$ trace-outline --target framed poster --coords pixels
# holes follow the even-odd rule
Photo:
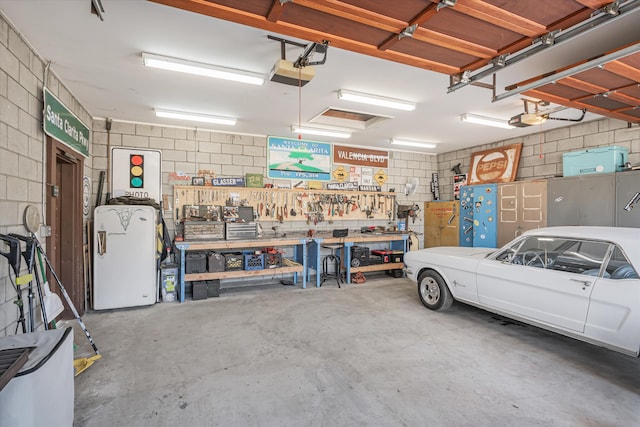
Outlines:
[[[332,148],[331,144],[321,142],[269,136],[267,146],[268,157],[267,161],[268,165],[268,178],[277,179],[302,180],[331,181],[331,158]]]
[[[471,163],[468,181],[468,185],[491,183],[509,182],[515,181],[522,147],[522,143],[510,145],[472,153]]]
[[[459,200],[460,198],[460,188],[465,185],[467,185],[467,174],[457,174],[453,176],[453,186],[454,200]]]

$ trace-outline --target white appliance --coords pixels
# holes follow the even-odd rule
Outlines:
[[[45,426],[72,426],[74,417],[74,376],[73,353],[73,328],[67,328],[0,337],[0,350],[15,350],[27,347],[33,347],[26,363],[0,392],[0,425],[16,427]]]
[[[157,210],[153,206],[139,205],[105,205],[95,208],[94,215],[93,261],[94,273],[93,306],[95,310],[150,305],[156,302],[157,275],[156,258],[156,242],[158,218]]]

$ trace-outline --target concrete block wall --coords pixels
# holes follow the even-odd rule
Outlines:
[[[498,147],[519,143],[523,143],[517,176],[517,180],[543,179],[563,175],[562,153],[612,145],[628,148],[629,152],[629,162],[633,165],[640,165],[640,126],[636,125],[628,127],[626,122],[606,118],[577,124],[572,126],[547,131],[518,138],[514,138],[438,155],[437,162],[441,180],[441,200],[453,200],[453,166],[461,163],[460,169],[464,173],[469,173],[472,153]]]
[[[45,162],[44,135],[42,130],[43,84],[45,73],[45,62],[7,21],[0,13],[0,234],[14,233],[26,236],[27,232],[23,224],[23,216],[25,207],[30,204],[35,205],[43,216],[43,194],[45,187],[43,180],[43,166]],[[9,273],[5,257],[0,257],[0,336],[15,334],[18,311],[15,302],[17,294],[12,284],[15,279],[13,272]],[[47,87],[86,123],[91,123],[91,117],[67,89],[59,81],[53,73],[47,73]],[[22,295],[25,302],[25,315],[28,319],[26,290]],[[24,260],[21,260],[22,274],[26,273]],[[85,173],[89,172],[89,165],[85,165]],[[39,311],[36,318],[39,323]],[[44,239],[40,239],[44,247]]]
[[[96,200],[95,190],[98,186],[100,171],[107,168],[107,146],[155,149],[162,151],[162,192],[168,196],[173,207],[173,185],[168,181],[171,172],[193,175],[200,170],[213,170],[217,177],[243,176],[248,173],[267,174],[267,138],[263,136],[236,135],[211,131],[113,121],[109,135],[106,130],[106,119],[94,119],[93,124],[93,183],[94,195],[92,200]],[[418,204],[420,207],[425,200],[430,200],[429,183],[431,179],[431,173],[436,171],[436,157],[413,153],[397,151],[391,151],[388,172],[388,181],[382,186],[383,192],[394,188],[397,193],[397,201],[401,204]],[[343,227],[353,230],[366,225],[377,225],[386,226],[389,221],[326,221],[310,226],[304,220],[287,222],[280,224],[276,221],[261,221],[266,235],[275,234],[271,227],[276,226],[279,233],[284,233],[295,230],[300,231],[312,228],[318,231],[330,230]],[[411,178],[418,178],[419,184],[414,194],[405,195],[404,186]],[[421,211],[415,221],[409,224],[414,231],[422,232],[423,226]],[[165,220],[173,235],[175,228],[171,216],[172,212],[167,211]],[[277,184],[279,182],[265,178],[263,182]]]

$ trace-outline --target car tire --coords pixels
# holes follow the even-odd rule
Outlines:
[[[421,273],[418,279],[418,291],[420,299],[424,306],[433,311],[442,311],[450,308],[453,302],[453,298],[444,280],[437,272],[430,270]]]

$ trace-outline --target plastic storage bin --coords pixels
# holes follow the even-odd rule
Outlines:
[[[206,253],[202,252],[187,252],[185,259],[185,266],[186,274],[201,273],[207,273],[207,258]]]
[[[261,253],[257,254],[252,251],[245,251],[243,255],[244,261],[244,270],[250,271],[253,270],[260,270],[264,269],[264,254]]]
[[[628,148],[617,146],[611,146],[566,153],[563,154],[563,176],[573,176],[597,173],[606,173],[622,171],[628,160]]]

